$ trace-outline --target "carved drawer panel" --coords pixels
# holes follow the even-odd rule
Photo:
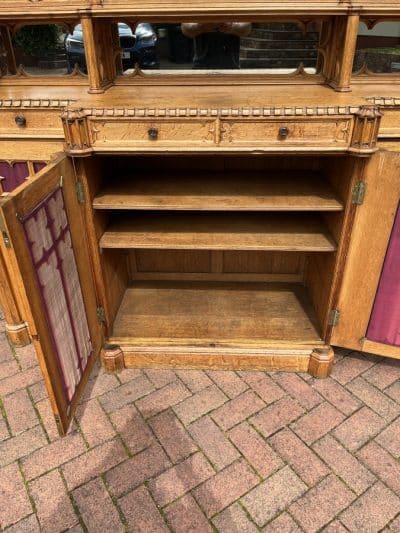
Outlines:
[[[182,150],[186,147],[213,146],[216,140],[215,120],[189,119],[166,119],[153,120],[143,119],[89,119],[89,128],[92,146],[96,149],[117,147],[155,149],[170,147]]]
[[[123,108],[67,110],[62,116],[64,126],[66,145],[71,155],[84,155],[94,152],[196,152],[261,152],[279,153],[294,152],[351,153],[361,156],[366,156],[376,151],[381,112],[377,106],[363,106],[354,109],[338,108],[291,108],[286,116],[285,110],[272,108],[268,109],[236,109],[231,111],[224,109],[154,109],[148,110]]]
[[[276,149],[288,147],[307,148],[313,147],[320,148],[326,147],[332,149],[343,149],[350,145],[352,130],[352,120],[348,118],[336,118],[326,117],[319,119],[305,119],[289,120],[281,119],[257,120],[241,119],[223,120],[221,126],[221,137],[220,142],[221,146],[233,144],[237,146],[250,146]]]
[[[394,109],[384,109],[379,132],[379,138],[396,138],[400,137],[400,108]]]
[[[107,119],[88,118],[91,145],[96,150],[118,148],[160,150],[168,147],[182,150],[196,148],[237,149],[261,148],[275,150],[285,149],[289,147],[308,149],[312,147],[343,150],[349,146],[352,132],[352,118],[333,118],[329,117],[318,119],[295,120],[273,119],[250,119],[244,118],[224,119],[208,117],[210,118],[192,118],[172,119],[168,118],[144,119],[111,118]]]
[[[60,117],[61,111],[57,109],[53,109],[33,110],[20,108],[12,110],[0,110],[0,138],[9,138],[28,137],[35,136],[43,138],[63,138],[63,129],[62,122]]]

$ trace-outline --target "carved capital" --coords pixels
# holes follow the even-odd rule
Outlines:
[[[351,144],[349,151],[355,155],[362,156],[367,156],[378,150],[377,144],[379,129],[382,113],[378,106],[362,106],[355,114],[355,120]]]
[[[354,114],[360,118],[358,119],[374,119],[379,118],[383,116],[383,114],[380,109],[379,106],[373,105],[375,106],[361,106],[358,112]]]

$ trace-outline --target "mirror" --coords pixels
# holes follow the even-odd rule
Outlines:
[[[0,72],[2,76],[24,75],[35,76],[63,76],[72,73],[74,69],[72,62],[69,62],[66,44],[69,34],[68,27],[60,24],[33,24],[19,27],[12,33],[10,28],[4,25],[0,26]]]
[[[353,72],[358,73],[400,73],[400,22],[381,22],[368,29],[366,23],[361,22],[359,28],[355,58],[353,68]]]
[[[301,69],[310,74],[314,74],[317,69],[317,62],[320,28],[320,22],[311,22],[304,26],[295,22],[244,23],[234,22],[230,23],[184,23],[180,24],[144,23],[137,25],[133,30],[125,24],[118,24],[121,47],[123,75],[134,75],[139,70],[146,71],[146,74],[198,74],[239,73],[291,74]]]

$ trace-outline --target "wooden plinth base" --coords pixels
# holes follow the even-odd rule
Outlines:
[[[263,349],[258,348],[198,347],[171,347],[153,346],[149,347],[139,346],[113,346],[111,350],[104,350],[102,354],[102,362],[107,371],[116,371],[122,368],[163,368],[198,369],[245,370],[308,372],[315,377],[325,377],[329,375],[333,362],[333,351],[329,346],[313,347],[298,347],[294,348],[282,347]]]
[[[326,349],[315,349],[311,354],[309,363],[308,372],[313,376],[317,378],[324,378],[329,376],[332,370],[333,365],[334,361],[334,350],[330,347]]]
[[[119,346],[115,345],[106,345],[102,350],[100,355],[101,363],[106,372],[113,372],[117,373],[121,371],[125,368],[124,361],[124,355],[122,351]]]
[[[12,345],[20,347],[25,346],[31,343],[31,340],[27,324],[23,322],[19,324],[6,324],[5,327],[6,334],[9,340]]]

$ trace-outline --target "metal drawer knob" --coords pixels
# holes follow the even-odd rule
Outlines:
[[[284,140],[285,139],[288,137],[289,132],[289,128],[287,127],[280,127],[279,130],[279,138]]]
[[[25,116],[21,115],[17,115],[15,118],[15,122],[19,128],[20,126],[21,128],[26,127],[26,123],[27,123]]]
[[[159,129],[151,127],[153,128],[149,128],[148,133],[149,139],[152,140],[156,140],[158,137],[158,130]]]

